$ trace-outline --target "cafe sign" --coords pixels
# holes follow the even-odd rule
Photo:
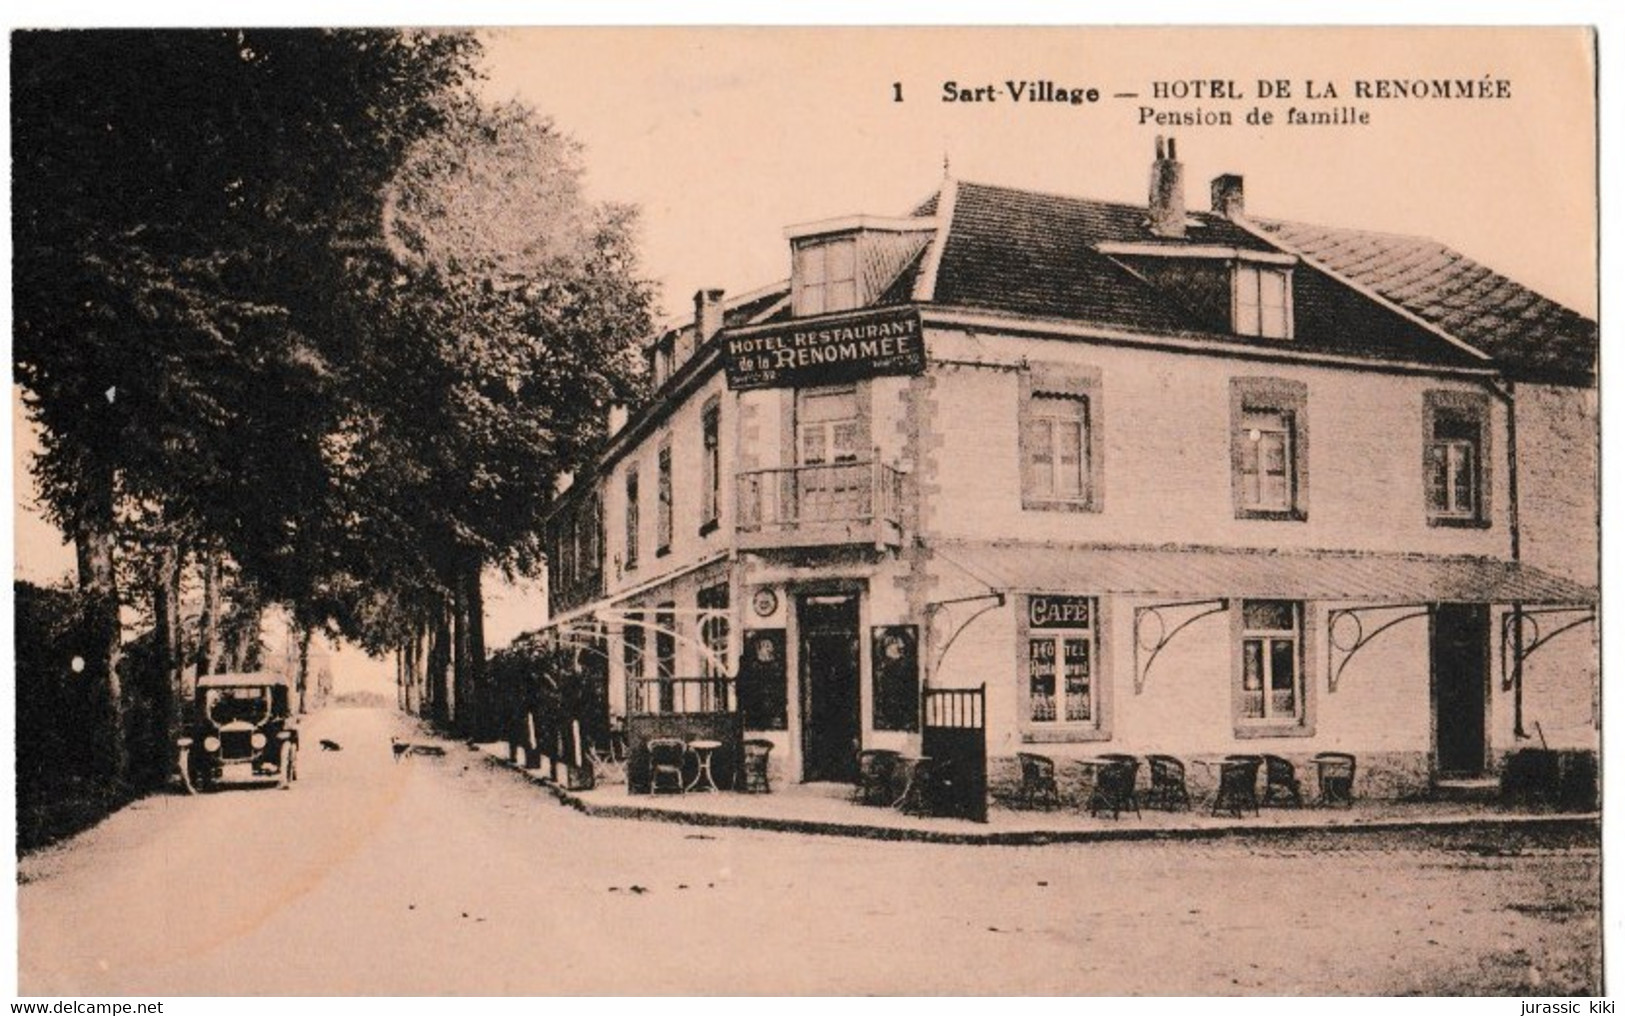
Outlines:
[[[812,386],[884,375],[908,375],[923,372],[925,360],[920,318],[914,308],[897,308],[818,320],[798,320],[723,336],[723,352],[728,385],[733,390]]]
[[[1092,602],[1091,597],[1034,595],[1028,597],[1028,627],[1032,629],[1074,629],[1089,628]]]

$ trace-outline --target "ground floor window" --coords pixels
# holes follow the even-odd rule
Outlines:
[[[1241,603],[1240,688],[1237,700],[1237,718],[1241,723],[1276,724],[1301,722],[1304,717],[1304,692],[1302,670],[1302,639],[1303,611],[1301,602],[1277,600],[1248,600]]]
[[[1025,664],[1022,676],[1025,694],[1025,721],[1030,731],[1069,731],[1098,729],[1101,718],[1097,630],[1097,602],[1091,597],[1030,596],[1026,598]]]

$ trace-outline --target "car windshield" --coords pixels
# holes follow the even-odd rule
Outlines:
[[[270,688],[261,687],[231,687],[207,689],[205,702],[208,716],[215,725],[222,726],[228,723],[245,721],[258,726],[269,718],[271,709]]]

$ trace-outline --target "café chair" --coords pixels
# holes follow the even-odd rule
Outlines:
[[[1219,784],[1211,812],[1214,816],[1227,811],[1239,820],[1244,809],[1252,809],[1258,815],[1259,805],[1257,790],[1257,782],[1259,770],[1264,760],[1257,756],[1229,756],[1219,765]]]
[[[686,793],[687,787],[684,771],[688,750],[686,743],[680,738],[652,738],[647,742],[650,764],[650,793],[660,793],[663,785],[671,792]]]
[[[1316,766],[1319,789],[1319,795],[1315,803],[1324,806],[1339,805],[1350,808],[1353,803],[1353,789],[1356,766],[1355,756],[1349,753],[1328,751],[1317,754],[1312,760]]]
[[[866,749],[858,752],[858,781],[854,791],[854,802],[869,806],[891,806],[896,802],[898,794],[895,788],[901,755],[896,751],[880,749]]]
[[[1040,754],[1019,751],[1017,755],[1021,769],[1022,781],[1019,796],[1026,806],[1051,808],[1061,804],[1054,761],[1048,757]]]
[[[1267,806],[1294,807],[1302,807],[1303,802],[1300,782],[1296,774],[1295,766],[1288,760],[1279,756],[1267,754],[1263,756],[1265,776],[1265,784],[1262,805]]]
[[[773,742],[763,739],[748,739],[743,742],[743,752],[740,771],[743,793],[769,793],[768,760],[773,746]]]
[[[1188,810],[1192,805],[1186,782],[1186,770],[1183,762],[1172,756],[1160,754],[1147,755],[1151,780],[1151,785],[1145,800],[1146,806],[1172,811],[1182,808]]]
[[[1100,755],[1100,760],[1106,764],[1097,768],[1095,781],[1088,803],[1091,816],[1096,816],[1102,810],[1110,809],[1115,820],[1122,811],[1132,809],[1138,817],[1142,817],[1135,791],[1139,766],[1138,759],[1131,755],[1117,754]]]

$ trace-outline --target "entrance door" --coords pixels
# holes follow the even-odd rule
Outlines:
[[[1488,667],[1489,615],[1488,604],[1439,604],[1434,607],[1432,631],[1432,664],[1436,709],[1436,741],[1440,775],[1477,776],[1484,772],[1486,749],[1486,714]]]
[[[860,710],[858,599],[856,594],[803,596],[799,602],[801,703],[804,780],[855,782],[861,729]]]

